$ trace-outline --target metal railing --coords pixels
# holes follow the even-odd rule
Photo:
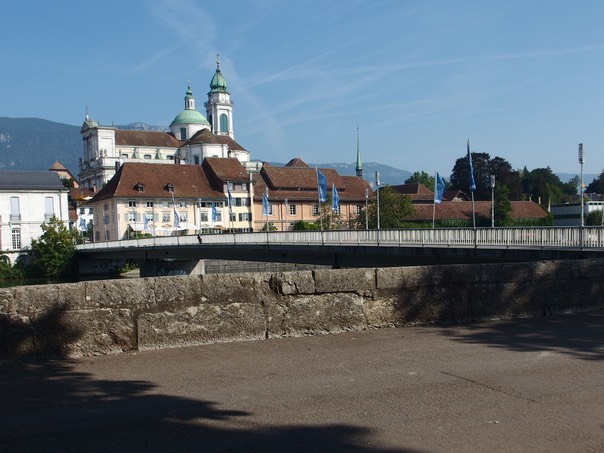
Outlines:
[[[277,232],[260,232],[225,234],[212,234],[197,236],[176,236],[101,242],[78,245],[77,250],[83,251],[88,250],[109,249],[134,247],[210,245],[242,245],[246,244],[289,245],[320,245],[406,247],[431,246],[440,247],[511,248],[604,249],[604,227],[527,227],[525,228],[488,228],[412,229],[358,230],[293,231]]]

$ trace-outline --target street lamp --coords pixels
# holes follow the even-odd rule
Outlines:
[[[377,228],[379,231],[380,227],[380,204],[379,187],[380,183],[379,178],[379,172],[375,171],[376,192],[377,194]]]
[[[578,160],[580,164],[580,192],[581,214],[581,227],[585,226],[584,225],[584,207],[583,192],[584,188],[583,177],[583,167],[584,161],[583,144],[579,142],[578,149]]]
[[[494,201],[494,197],[495,179],[495,175],[490,175],[490,179],[492,192],[492,204],[491,211],[492,222],[492,227],[493,229],[495,225],[495,221],[494,214],[495,216]]]

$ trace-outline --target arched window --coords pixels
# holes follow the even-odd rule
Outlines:
[[[220,127],[219,131],[222,132],[228,132],[228,119],[226,114],[221,114],[220,117]]]

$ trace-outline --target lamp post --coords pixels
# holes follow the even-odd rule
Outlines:
[[[585,226],[584,225],[584,207],[583,192],[584,188],[583,177],[583,167],[584,161],[583,144],[579,142],[578,149],[578,160],[580,164],[580,192],[581,214],[581,227]]]
[[[379,178],[379,173],[377,170],[375,173],[376,190],[377,196],[377,228],[379,231],[380,227],[380,202],[379,187],[380,183]]]
[[[495,175],[490,175],[491,188],[492,194],[492,203],[491,212],[492,228],[494,228],[495,224],[495,219],[494,214],[495,216],[494,197],[495,179]]]

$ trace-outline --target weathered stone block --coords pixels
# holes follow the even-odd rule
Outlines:
[[[36,345],[36,353],[38,358],[48,358],[75,357],[116,353],[135,348],[134,333],[134,321],[130,310],[122,309],[103,309],[64,311],[58,307],[54,309],[36,316],[34,333]]]
[[[156,311],[163,311],[198,305],[203,301],[201,276],[195,275],[193,276],[160,277],[155,279],[155,291]]]
[[[544,313],[544,295],[541,289],[533,283],[521,282],[511,282],[513,283],[489,284],[485,284],[475,285],[467,288],[467,295],[469,304],[470,320],[480,320],[498,318],[504,318],[516,316],[540,315]]]
[[[312,271],[302,271],[300,272],[286,272],[274,274],[271,276],[270,285],[273,290],[278,293],[283,295],[306,294],[315,294],[315,282]]]
[[[227,304],[236,302],[244,304],[249,303],[258,303],[264,299],[274,296],[274,292],[270,287],[269,283],[271,277],[271,273],[255,273],[245,274],[215,274],[202,276],[201,293],[209,303],[222,303]]]
[[[365,268],[363,269],[333,269],[317,270],[313,271],[317,293],[342,292],[349,292],[358,291],[362,292],[375,289],[375,269]]]
[[[29,317],[21,315],[10,314],[0,314],[0,363],[14,359],[31,357],[35,357],[34,327]]]
[[[15,288],[0,288],[0,314],[6,314],[15,313],[15,309],[16,309],[14,296]]]
[[[139,316],[138,321],[138,346],[141,350],[209,343],[239,340],[264,339],[266,334],[264,311],[260,304],[245,303],[213,304],[204,303],[200,305],[175,312],[150,313]]]
[[[141,278],[137,279],[103,280],[85,282],[85,308],[125,308],[137,311],[152,311],[156,308],[155,291],[155,278]]]
[[[341,332],[353,330],[360,330],[366,328],[366,324],[363,309],[363,297],[352,293],[336,293],[311,296],[293,297],[287,299],[284,315],[284,328],[287,335],[317,334],[331,332]]]

